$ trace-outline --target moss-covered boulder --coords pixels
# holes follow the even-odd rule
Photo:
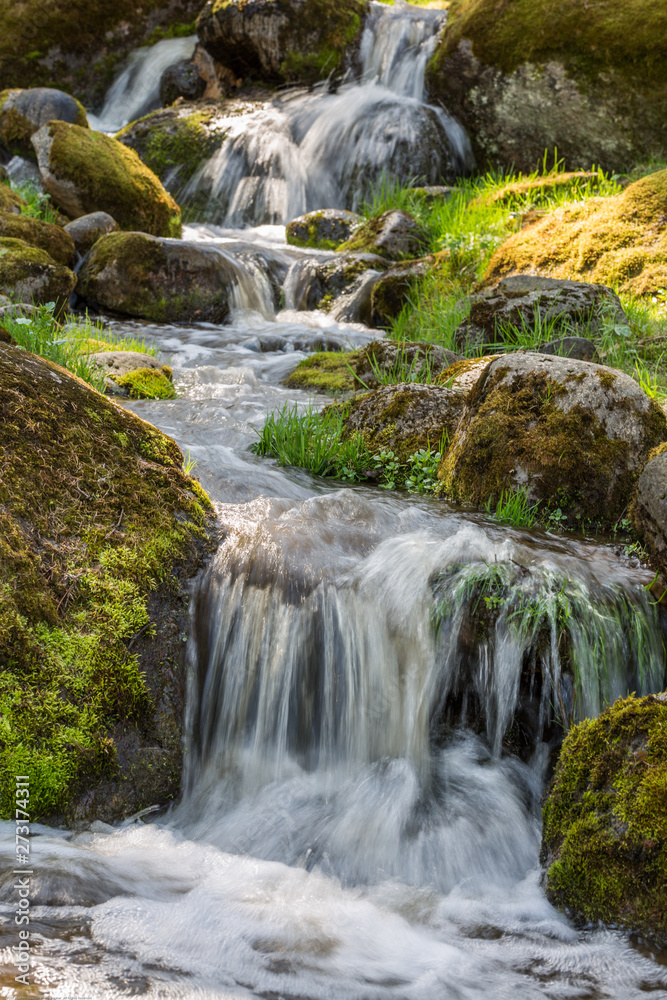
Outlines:
[[[562,207],[509,238],[492,257],[484,278],[486,283],[491,283],[510,273],[538,274],[606,284],[639,295],[651,294],[667,285],[667,227],[664,220],[667,215],[667,170],[662,170],[634,182],[619,195],[607,198],[594,198],[581,203]]]
[[[392,451],[399,462],[406,462],[411,455],[422,450],[438,451],[453,435],[465,405],[464,398],[454,390],[441,386],[405,382],[391,385],[382,385],[370,392],[356,395],[345,404],[345,434],[360,433],[370,452],[375,454],[384,451]]]
[[[24,90],[17,89],[0,92],[0,147],[10,154],[35,159],[35,154],[31,141],[32,135],[51,120],[60,120],[88,128],[88,122],[85,110],[81,103],[70,95],[55,89],[38,87]]]
[[[547,894],[552,902],[579,920],[611,923],[639,933],[663,947],[667,946],[667,694],[638,699],[634,697],[621,699],[594,720],[588,720],[573,728],[565,739],[544,810],[543,839],[543,861],[547,867]]]
[[[202,6],[201,0],[122,0],[89,0],[46,3],[42,0],[4,0],[0,7],[0,87],[58,87],[74,94],[91,109],[98,109],[124,57],[141,44],[149,44],[162,38],[194,34],[196,17]]]
[[[667,107],[667,8],[658,0],[598,0],[590,5],[576,0],[513,0],[500,4],[495,0],[453,0],[441,41],[427,72],[428,89],[466,128],[471,137],[479,165],[502,164],[530,172],[541,163],[545,149],[556,148],[571,170],[596,164],[612,170],[664,156]]]
[[[369,7],[367,0],[208,0],[198,19],[197,30],[201,42],[213,57],[240,77],[249,77],[270,82],[301,82],[309,84],[337,73],[351,65],[352,58],[361,36],[363,21]]]
[[[525,489],[531,500],[559,507],[575,524],[577,516],[610,528],[623,515],[631,501],[639,474],[651,450],[667,438],[667,420],[658,405],[647,397],[634,380],[620,371],[581,361],[538,354],[520,353],[500,356],[488,365],[471,392],[455,438],[438,471],[444,493],[456,499],[481,504],[500,497],[502,491]]]
[[[390,328],[408,302],[414,301],[418,294],[418,290],[422,279],[427,276],[432,266],[430,260],[411,262],[405,265],[391,267],[374,283],[371,294],[371,313],[370,322],[372,327],[380,329]]]
[[[237,276],[228,257],[213,245],[155,238],[141,233],[112,233],[102,237],[92,248],[79,273],[77,294],[96,307],[131,316],[162,322],[193,320],[223,322],[228,318],[231,292]]]
[[[399,210],[390,210],[372,219],[356,230],[350,239],[338,247],[339,252],[350,253],[371,253],[392,261],[418,258],[428,250],[429,240],[428,234],[409,213]]]
[[[186,580],[200,566],[210,523],[210,504],[197,483],[183,473],[183,457],[173,441],[60,368],[24,351],[0,345],[0,701],[3,728],[0,755],[0,813],[12,816],[15,774],[29,774],[32,818],[115,821],[142,808],[171,800],[178,792],[181,768],[185,679],[182,650],[188,619]]]
[[[44,188],[60,208],[73,219],[93,212],[104,211],[111,215],[122,229],[146,232],[153,235],[179,237],[181,232],[181,210],[153,172],[148,169],[134,152],[110,136],[63,122],[51,122],[33,135],[32,139]]]
[[[117,134],[116,138],[138,154],[143,163],[158,177],[182,207],[186,218],[192,221],[206,220],[209,192],[188,192],[188,184],[199,169],[222,147],[229,130],[229,118],[248,110],[247,102],[229,102],[221,103],[184,103],[174,107],[160,109],[127,126]]]
[[[600,332],[603,322],[620,327],[629,332],[628,320],[618,297],[608,286],[539,276],[511,275],[470,298],[470,314],[457,328],[454,335],[456,345],[465,353],[472,353],[479,348],[486,350],[496,345],[525,339],[527,333],[537,337],[536,348],[546,332],[551,337],[582,334],[592,336]]]
[[[76,276],[68,267],[55,261],[45,250],[32,246],[20,239],[4,237],[0,237],[0,294],[10,296],[14,299],[29,304],[43,304],[54,302],[58,313],[65,307],[76,284]]]
[[[652,563],[667,581],[667,443],[658,447],[650,456],[639,478],[636,496],[632,506],[632,514],[635,527],[650,555]]]
[[[360,352],[317,351],[300,362],[283,383],[289,388],[308,390],[334,395],[362,388],[361,384],[357,379],[354,371]]]
[[[68,233],[60,226],[24,216],[11,213],[0,212],[0,238],[9,238],[21,240],[30,245],[46,251],[55,261],[68,267],[72,267],[76,257],[76,252],[74,244]]]
[[[16,214],[20,214],[22,208],[27,208],[27,202],[7,184],[0,182],[0,212]]]
[[[337,209],[324,209],[300,216],[289,223],[286,228],[286,238],[289,245],[300,247],[327,250],[335,250],[353,234],[364,222],[363,217],[348,211]]]

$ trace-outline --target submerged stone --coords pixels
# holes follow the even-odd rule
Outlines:
[[[618,700],[598,717],[575,726],[566,737],[544,809],[542,853],[547,870],[547,895],[553,903],[585,923],[601,921],[639,933],[664,948],[667,944],[667,694],[638,699],[633,696]]]
[[[588,519],[611,528],[626,511],[642,468],[651,450],[667,437],[667,420],[655,401],[649,399],[634,380],[622,372],[581,361],[529,353],[504,355],[490,362],[469,394],[468,403],[450,450],[441,463],[439,473],[444,493],[460,500],[481,504],[498,499],[503,491],[525,489],[532,502],[539,501],[546,507],[558,507],[571,518]]]
[[[99,211],[109,213],[123,230],[136,230],[158,236],[180,237],[181,229],[180,209],[155,175],[142,163],[137,154],[110,136],[63,122],[51,122],[34,134],[32,138],[44,187],[59,207],[73,219]]]

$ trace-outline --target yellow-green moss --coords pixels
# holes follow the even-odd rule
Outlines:
[[[563,744],[554,780],[544,808],[543,853],[547,866],[547,894],[555,904],[588,921],[600,920],[633,929],[667,945],[667,697],[629,698],[620,699],[597,719],[585,721],[570,731]]]
[[[59,309],[65,306],[76,284],[76,277],[72,271],[57,262],[45,251],[18,239],[0,236],[0,294],[15,296],[20,300],[42,304],[53,301],[57,303]]]
[[[71,267],[76,258],[76,251],[72,240],[62,227],[24,216],[0,211],[0,238],[8,237],[21,240],[30,245],[43,250],[55,261],[66,266]]]
[[[356,381],[353,371],[360,354],[356,352],[318,352],[303,360],[285,381],[285,385],[290,388],[309,389],[320,392],[333,394],[350,391],[361,386]]]
[[[469,208],[473,208],[500,205],[512,208],[519,206],[525,209],[527,203],[532,207],[549,204],[554,195],[565,192],[575,201],[581,191],[585,191],[589,196],[591,188],[595,188],[601,176],[597,172],[581,171],[553,173],[528,179],[508,183],[490,194],[477,196],[469,204]]]
[[[179,207],[152,171],[148,169],[134,151],[115,139],[102,133],[61,122],[50,122],[48,128],[52,139],[49,157],[49,169],[57,179],[74,184],[79,202],[85,212],[105,211],[113,217],[122,229],[143,232],[162,237],[178,237],[181,233],[181,217]]]
[[[29,774],[33,819],[62,812],[77,792],[117,773],[115,729],[132,723],[151,735],[156,729],[149,679],[143,674],[137,654],[141,636],[155,631],[150,609],[155,593],[177,591],[177,573],[190,573],[199,560],[198,551],[204,541],[210,503],[199,486],[182,472],[183,456],[173,441],[58,367],[16,348],[0,347],[0,814],[11,814],[14,774]]]
[[[567,278],[603,283],[637,295],[650,295],[667,286],[667,228],[664,221],[667,216],[667,169],[650,175],[630,185],[622,194],[608,198],[597,198],[559,209],[508,239],[492,257],[484,277],[485,283],[493,283],[509,273],[537,273],[559,278]]]
[[[366,0],[308,0],[302,7],[293,8],[291,4],[286,5],[291,22],[290,38],[297,37],[297,46],[287,50],[281,69],[281,74],[284,80],[312,83],[337,73],[344,68],[345,53],[361,35],[362,21],[366,13]],[[317,38],[317,46],[313,48],[313,38]]]
[[[496,66],[509,73],[525,62],[542,64],[554,59],[565,63],[572,73],[591,81],[608,66],[634,77],[667,83],[667,8],[662,0],[595,0],[586,4],[578,0],[499,0],[454,0],[450,5],[447,26],[430,72],[437,72],[441,61],[456,49],[463,39],[471,40],[474,55],[487,64]]]
[[[11,189],[8,184],[0,183],[0,212],[19,214],[22,208],[27,208],[27,202],[18,194]]]
[[[117,384],[129,391],[130,398],[137,399],[173,399],[177,395],[171,379],[171,373],[167,366],[163,366],[162,371],[151,368],[143,368],[132,371],[123,376],[113,379]]]

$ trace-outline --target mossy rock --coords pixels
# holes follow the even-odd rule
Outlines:
[[[170,368],[163,366],[162,370],[157,371],[153,368],[140,368],[128,373],[117,380],[117,384],[128,393],[129,397],[133,399],[171,399],[176,398],[177,394],[173,384]]]
[[[88,128],[88,122],[85,110],[82,104],[70,95],[56,89],[36,87],[38,88],[7,90],[0,92],[0,146],[12,155],[16,155],[35,160],[35,152],[31,143],[32,135],[51,120],[60,120]]]
[[[581,921],[601,921],[639,933],[663,947],[667,947],[667,694],[642,698],[628,697],[619,700],[594,720],[588,720],[573,728],[565,739],[553,781],[544,806],[543,860],[547,867],[547,895],[553,903]]]
[[[228,104],[182,104],[177,107],[159,109],[129,125],[118,133],[116,138],[138,154],[143,163],[158,177],[183,207],[186,218],[192,221],[205,220],[207,198],[201,202],[196,194],[188,195],[186,191],[188,183],[202,166],[222,147],[229,130],[229,115],[235,113],[238,107],[229,101]]]
[[[371,326],[378,329],[387,329],[391,327],[408,302],[412,301],[418,291],[422,279],[427,276],[431,268],[427,261],[418,261],[405,266],[391,268],[374,284],[371,295]]]
[[[291,221],[286,228],[287,244],[299,247],[326,250],[335,250],[353,234],[364,222],[363,217],[351,212],[339,209],[325,209],[318,211],[310,212]]]
[[[10,188],[8,184],[0,183],[0,212],[7,213],[20,214],[22,208],[27,208],[28,206],[24,198]]]
[[[358,351],[351,352],[318,351],[300,362],[284,383],[288,388],[310,390],[332,395],[352,391],[361,387],[354,374],[354,369],[360,354]]]
[[[649,295],[667,286],[667,228],[663,222],[667,213],[667,170],[662,170],[633,183],[617,196],[594,199],[560,208],[508,239],[492,257],[484,277],[487,284],[513,273],[538,274],[604,284],[638,295]]]
[[[54,261],[71,268],[76,258],[76,252],[74,244],[71,238],[62,227],[24,216],[11,213],[0,212],[0,238],[7,238],[18,239],[30,245],[46,251]]]
[[[63,122],[52,122],[38,131],[32,138],[44,187],[58,206],[72,218],[100,211],[108,212],[122,229],[145,232],[157,236],[178,237],[181,233],[181,216],[179,207],[152,171],[143,164],[137,154],[110,136]]]
[[[23,350],[0,346],[0,701],[3,729],[0,756],[0,812],[5,817],[12,815],[15,774],[30,775],[31,818],[67,821],[117,820],[147,806],[168,801],[179,791],[185,683],[182,637],[188,621],[187,579],[200,566],[212,525],[210,502],[197,483],[183,473],[183,456],[172,440],[60,368]]]
[[[344,427],[347,435],[359,433],[371,453],[376,454],[386,450],[393,452],[399,462],[406,462],[411,455],[422,450],[439,451],[442,442],[448,442],[455,430],[465,404],[464,397],[447,387],[407,382],[380,386],[370,392],[355,395],[346,403]]]
[[[97,111],[125,56],[142,44],[151,44],[163,38],[195,34],[195,17],[201,9],[201,0],[117,0],[113,3],[103,0],[77,0],[48,4],[40,0],[5,0],[0,7],[0,87],[57,87],[74,94],[90,108]]]
[[[197,24],[197,30],[201,43],[213,57],[240,77],[250,77],[271,82],[299,82],[310,84],[338,73],[350,65],[362,33],[363,21],[369,7],[367,0],[244,0],[210,0],[202,11]]]
[[[76,276],[69,268],[57,262],[44,250],[30,245],[21,239],[0,237],[0,295],[7,295],[21,302],[38,305],[55,302],[57,314],[65,307],[76,284]]]
[[[442,101],[450,113],[460,120],[472,138],[479,166],[501,164],[528,172],[540,165],[545,150],[556,147],[570,169],[589,168],[592,163],[611,171],[664,156],[664,122],[667,115],[667,7],[659,0],[598,0],[590,5],[576,0],[514,0],[500,4],[495,0],[453,0],[441,40],[427,71],[427,84],[431,97]]]
[[[663,579],[667,581],[667,443],[663,443],[652,452],[639,478],[636,495],[631,508],[632,519],[637,533],[649,553],[652,565],[661,573]]]
[[[141,233],[111,233],[100,238],[87,256],[78,277],[77,292],[81,297],[97,307],[126,315],[162,322],[171,322],[200,320],[218,323],[224,322],[229,316],[231,294],[237,276],[229,259],[214,246],[177,240],[158,239]]]
[[[369,220],[355,231],[350,239],[338,247],[340,253],[370,253],[392,261],[418,258],[428,251],[429,236],[410,214],[401,210],[391,210]]]
[[[442,492],[455,499],[480,504],[497,501],[503,491],[525,489],[533,502],[540,501],[544,507],[559,506],[575,526],[578,517],[592,521],[604,528],[612,527],[626,511],[642,468],[651,450],[667,438],[667,421],[661,409],[645,395],[634,380],[620,371],[571,359],[521,352],[502,356],[488,364],[468,396],[467,406],[448,454],[444,457],[438,474],[442,484]]]

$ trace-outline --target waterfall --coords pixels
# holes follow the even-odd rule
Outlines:
[[[152,46],[142,47],[133,52],[109,89],[103,107],[98,116],[87,114],[92,128],[109,133],[115,133],[131,122],[136,120],[161,106],[160,95],[160,82],[163,72],[170,66],[182,60],[192,58],[197,40],[196,36],[181,38],[165,39]]]
[[[199,169],[180,195],[182,201],[208,199],[207,218],[230,225],[284,223],[306,211],[329,207],[358,208],[384,174],[408,183],[438,184],[470,169],[473,163],[469,141],[463,129],[441,108],[425,104],[424,73],[446,16],[442,11],[432,11],[403,4],[392,7],[373,2],[362,39],[360,82],[346,82],[332,94],[325,83],[310,93],[294,90],[261,108],[230,116],[225,123],[229,135],[220,150]]]

